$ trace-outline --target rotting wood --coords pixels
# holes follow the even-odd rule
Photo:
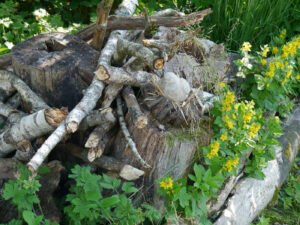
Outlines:
[[[65,121],[67,123],[62,123],[47,139],[43,145],[39,148],[34,156],[28,164],[27,164],[31,171],[36,171],[46,158],[54,147],[61,141],[66,134],[67,127],[69,127],[68,130],[72,132],[76,130],[82,120],[96,105],[97,100],[101,97],[104,87],[104,83],[97,79],[93,79],[93,81],[84,95],[91,95],[92,98],[88,104],[88,108],[84,109],[78,107],[83,106],[81,102],[71,111],[71,118]],[[119,31],[115,31],[111,33],[109,38],[105,46],[102,51],[98,61],[98,65],[109,64],[116,47],[117,39],[125,36],[127,32]],[[134,12],[138,3],[136,0],[123,0],[116,12],[117,15],[132,15]],[[88,102],[89,98],[83,98],[84,101]],[[78,119],[76,115],[79,115]],[[95,102],[92,101],[95,100]]]
[[[98,15],[96,23],[96,28],[93,39],[91,43],[91,46],[98,50],[100,50],[102,47],[104,39],[106,33],[107,25],[107,19],[114,1],[112,0],[104,0],[100,2],[97,7],[97,13]]]
[[[106,170],[109,171],[117,172],[120,177],[126,180],[132,181],[137,179],[144,175],[144,171],[143,171],[125,163],[123,163],[116,159],[115,158],[102,155],[100,158],[96,158],[93,162],[89,162],[87,158],[88,151],[75,145],[71,144],[63,144],[65,145],[60,145],[58,146],[75,156],[90,164]]]
[[[132,120],[133,120],[135,125],[140,129],[144,128],[148,123],[148,119],[142,112],[138,102],[132,89],[133,88],[127,87],[124,88],[122,92],[123,99],[125,100],[128,110]]]

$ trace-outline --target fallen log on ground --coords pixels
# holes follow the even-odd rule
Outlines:
[[[284,133],[280,139],[281,146],[276,146],[276,159],[269,161],[267,167],[263,170],[265,177],[263,180],[259,180],[251,178],[245,178],[238,182],[233,193],[233,196],[229,198],[225,208],[214,224],[219,225],[248,225],[254,220],[273,198],[277,191],[282,185],[288,175],[292,165],[300,147],[300,107],[297,106],[286,122],[285,125]]]

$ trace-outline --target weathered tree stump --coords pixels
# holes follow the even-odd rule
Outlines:
[[[79,102],[83,95],[82,90],[86,88],[90,83],[93,77],[93,71],[95,70],[99,53],[87,44],[75,36],[61,33],[50,33],[36,36],[22,43],[15,46],[12,51],[12,63],[15,73],[19,76],[37,93],[50,105],[58,107],[63,106],[72,108]]]
[[[163,177],[170,176],[176,180],[186,175],[195,159],[197,147],[209,144],[212,132],[209,128],[208,123],[201,121],[197,131],[198,140],[194,138],[181,129],[174,129],[162,130],[164,126],[148,115],[149,122],[147,126],[141,129],[137,127],[128,114],[126,117],[128,122],[127,125],[130,133],[142,158],[152,167],[148,169],[143,169],[140,162],[136,158],[130,149],[121,131],[119,131],[112,147],[112,155],[121,161],[142,169],[146,172],[142,181],[141,181],[143,188],[142,194],[149,199],[153,200],[157,203],[158,198],[157,187],[157,181]],[[176,136],[182,136],[180,138]]]

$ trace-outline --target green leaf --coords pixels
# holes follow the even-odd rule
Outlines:
[[[38,216],[36,215],[31,211],[26,210],[22,212],[24,213],[22,214],[25,221],[25,223],[26,221],[28,225],[40,225],[43,219],[43,216]]]
[[[138,189],[134,187],[134,184],[130,182],[124,182],[122,186],[122,191],[123,191],[127,194],[134,193],[138,191]]]
[[[120,201],[120,199],[118,195],[113,195],[113,196],[105,198],[104,199],[100,201],[100,204],[102,208],[110,208],[116,206]]]

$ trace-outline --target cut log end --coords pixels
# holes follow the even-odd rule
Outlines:
[[[66,129],[67,133],[74,133],[78,130],[79,124],[76,122],[72,121],[66,124]]]
[[[93,148],[89,149],[87,156],[87,157],[89,161],[89,162],[93,162],[96,159],[101,157],[104,152],[103,148],[102,148],[100,146]]]
[[[110,76],[107,70],[104,66],[100,65],[96,71],[95,70],[95,74],[97,78],[98,79],[102,81],[108,80],[110,77]]]
[[[142,176],[143,176],[145,172],[129,165],[125,165],[120,172],[119,176],[124,179],[128,181],[133,181],[138,179]]]
[[[155,69],[160,70],[162,70],[164,66],[164,59],[162,58],[158,58],[160,59],[156,59],[154,62],[154,65],[153,65]]]
[[[64,107],[60,109],[56,108],[53,108],[45,109],[45,118],[48,123],[52,126],[57,127],[66,117],[68,113],[68,112],[67,108],[64,108]]]
[[[146,127],[148,124],[148,118],[145,116],[142,116],[138,117],[136,122],[135,124],[138,129],[142,129]]]

